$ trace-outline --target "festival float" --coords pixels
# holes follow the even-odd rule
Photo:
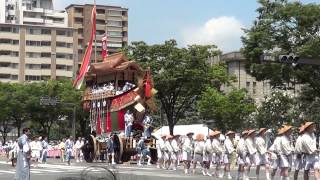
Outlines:
[[[100,155],[105,154],[106,150],[106,145],[105,138],[110,136],[110,134],[114,134],[115,158],[117,162],[125,162],[130,160],[130,158],[136,154],[135,146],[136,142],[136,138],[141,136],[145,128],[142,123],[144,117],[147,111],[155,111],[155,106],[152,97],[155,93],[150,73],[150,70],[145,70],[138,64],[134,61],[129,61],[123,53],[117,53],[107,56],[103,62],[91,64],[85,76],[85,82],[86,86],[83,97],[83,109],[89,112],[90,125],[91,131],[96,133],[96,135],[91,135],[90,141],[93,148],[88,149],[85,158],[87,162],[92,162],[94,158]],[[125,125],[124,115],[127,110],[133,113],[134,118],[131,135],[128,137],[124,137]],[[146,141],[151,147],[152,158],[156,160],[155,139],[146,139]]]

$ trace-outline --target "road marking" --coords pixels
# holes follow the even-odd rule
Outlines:
[[[10,171],[4,170],[0,170],[0,173],[15,174],[15,171]]]

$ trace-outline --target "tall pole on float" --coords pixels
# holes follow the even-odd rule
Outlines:
[[[94,58],[94,62],[97,63],[97,43],[96,38],[97,40],[96,36],[96,32],[94,32],[95,34],[95,49]],[[96,5],[96,0],[94,0],[94,8]]]

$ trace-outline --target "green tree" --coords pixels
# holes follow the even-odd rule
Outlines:
[[[289,65],[283,64],[261,64],[260,59],[261,55],[267,53],[276,56],[283,54],[295,53],[301,57],[318,58],[320,57],[319,49],[320,45],[320,33],[319,35],[320,25],[319,21],[320,17],[320,4],[303,4],[299,2],[289,2],[286,0],[276,0],[272,1],[266,0],[259,0],[260,6],[257,10],[258,15],[251,28],[245,30],[245,35],[242,39],[244,46],[242,51],[248,61],[247,64],[247,71],[260,80],[270,80],[270,84],[274,87],[281,86],[292,83],[301,83],[310,85],[313,88],[317,89],[317,96],[320,96],[320,83],[316,80],[320,78],[320,71],[319,66],[302,66],[298,68],[294,68]]]
[[[208,57],[211,57],[220,53],[215,46],[205,46],[193,45],[186,48],[178,48],[175,40],[168,40],[164,44],[148,45],[143,42],[134,42],[124,50],[130,59],[134,59],[145,68],[150,67],[155,84],[155,87],[158,91],[157,96],[165,113],[171,134],[173,134],[174,125],[178,123],[179,120],[185,118],[185,111],[195,111],[194,109],[190,110],[192,104],[195,104],[202,92],[210,82],[211,78],[208,76],[210,69],[208,62],[207,64]]]
[[[294,100],[293,96],[285,92],[277,90],[276,90],[271,93],[271,95],[265,97],[265,101],[263,101],[261,105],[258,108],[255,117],[258,127],[277,128],[281,127],[284,123],[287,124],[293,124],[294,122],[295,117],[294,106]]]
[[[1,83],[0,81],[0,104],[1,108],[0,115],[0,132],[2,136],[4,142],[2,143],[5,143],[7,138],[7,134],[13,129],[13,124],[10,114],[13,109],[12,108],[8,103],[9,101],[10,103],[10,99],[13,92],[13,89],[11,85],[7,83]]]
[[[225,93],[221,92],[215,88],[209,87],[203,93],[200,100],[198,105],[199,111],[203,118],[213,120],[215,127],[223,131],[230,130],[234,130],[246,128],[252,126],[248,121],[248,117],[251,113],[255,111],[255,107],[254,102],[247,94],[246,90],[242,89],[238,90],[233,88],[229,93]]]

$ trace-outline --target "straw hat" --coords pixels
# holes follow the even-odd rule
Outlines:
[[[241,133],[242,135],[243,136],[248,134],[248,130],[245,130]]]
[[[253,129],[252,130],[248,130],[248,136],[249,136],[257,131]]]
[[[303,133],[305,128],[304,127],[305,124],[303,124],[298,128],[299,130],[298,134],[299,132],[299,134]]]
[[[196,137],[196,141],[204,141],[204,135],[202,134],[197,134]]]
[[[303,126],[302,132],[303,131],[304,131],[309,127],[314,124],[316,123],[313,122],[306,122]]]
[[[211,132],[210,132],[209,136],[212,137],[222,134],[221,133],[220,131],[213,131]]]
[[[258,132],[259,135],[264,132],[268,130],[265,128],[260,128]]]
[[[233,131],[229,131],[224,135],[227,136],[233,134],[235,134],[235,132]]]
[[[173,138],[178,138],[182,135],[174,135]]]
[[[285,125],[284,125],[282,129],[281,127],[280,134],[283,134],[290,130],[292,127],[293,126]]]
[[[186,136],[193,135],[195,134],[192,132],[190,132],[186,134]]]

